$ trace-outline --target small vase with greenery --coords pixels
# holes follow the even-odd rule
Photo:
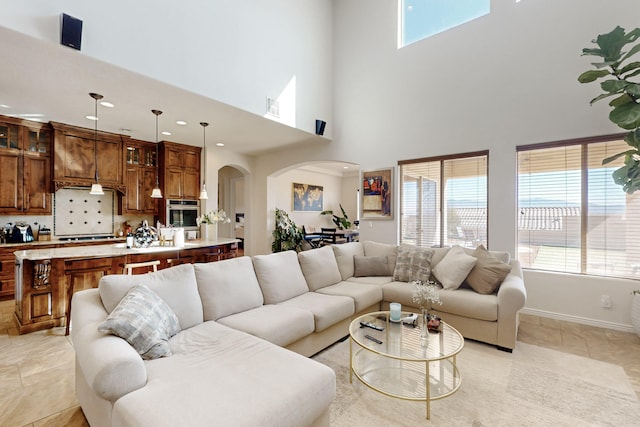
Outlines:
[[[640,37],[640,28],[636,28],[628,33],[622,28],[618,26],[610,33],[598,35],[592,42],[597,44],[597,48],[583,48],[583,55],[587,55],[600,57],[603,61],[591,63],[596,69],[584,72],[578,78],[579,83],[589,83],[601,78],[606,78],[599,84],[604,93],[591,100],[591,104],[603,99],[613,97],[609,104],[612,108],[608,118],[620,128],[630,131],[624,136],[624,141],[629,145],[629,149],[604,159],[601,163],[606,164],[624,156],[624,165],[612,173],[615,184],[621,185],[626,193],[631,194],[640,188],[640,61],[629,61],[636,53],[640,52],[640,43],[635,44]],[[627,51],[622,50],[629,47]]]
[[[280,252],[288,250],[294,250],[299,253],[302,250],[303,234],[302,230],[290,218],[286,211],[276,208],[275,213],[275,228],[272,234],[274,239],[272,245],[272,252]]]
[[[351,226],[351,222],[349,220],[345,211],[341,204],[339,204],[343,216],[334,215],[333,210],[326,210],[319,213],[322,215],[331,215],[333,216],[332,220],[335,225],[340,229],[349,229]]]

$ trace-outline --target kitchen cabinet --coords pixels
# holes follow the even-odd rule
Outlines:
[[[148,142],[135,140],[130,140],[125,143],[125,179],[126,193],[122,200],[122,212],[140,214],[140,213],[151,214],[157,214],[158,208],[158,199],[154,199],[150,197],[152,191],[156,183],[157,164],[156,145]]]
[[[99,181],[105,188],[111,188],[125,194],[124,180],[123,136],[99,131],[96,143],[94,131],[87,129],[51,122],[54,131],[53,142],[53,182],[56,189],[73,186],[80,186],[87,187],[95,182],[96,160],[98,169]]]
[[[165,199],[175,199],[198,200],[200,189],[200,156],[201,148],[198,147],[163,141],[160,144],[160,157],[159,162],[161,174],[160,175],[160,185]],[[159,213],[161,223],[166,223],[166,213],[162,208]]]
[[[0,214],[31,214],[35,215],[48,214],[52,213],[51,202],[52,198],[50,182],[51,172],[51,144],[52,132],[47,124],[26,121],[7,117],[0,120]]]

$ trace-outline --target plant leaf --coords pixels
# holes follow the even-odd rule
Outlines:
[[[635,129],[629,132],[625,135],[624,140],[628,145],[640,150],[640,128]]]
[[[633,129],[640,126],[640,105],[633,102],[626,103],[617,106],[609,113],[609,119],[623,129]]]
[[[630,94],[636,96],[640,96],[640,84],[634,83],[630,84],[624,89]]]
[[[622,95],[616,98],[609,102],[609,106],[615,107],[628,103],[634,102],[634,101],[627,93],[623,93]],[[609,94],[612,95],[617,95],[615,94]]]
[[[612,93],[616,93],[624,89],[629,84],[627,81],[623,80],[606,80],[606,81],[600,83],[601,88],[606,92]]]
[[[618,94],[614,93],[604,93],[606,94],[602,94],[595,98],[590,101],[590,103],[591,105],[600,100],[606,98],[607,98]]]
[[[631,63],[630,63],[625,66],[618,71],[619,74],[622,75],[626,73],[635,69],[640,68],[640,62],[636,61]]]
[[[621,58],[620,62],[621,62],[637,53],[638,52],[640,51],[640,44],[635,46]]]
[[[623,152],[622,152],[606,158],[602,160],[602,164],[604,165],[616,160],[617,159],[623,156],[625,156],[636,153],[638,151],[636,150],[628,150]]]
[[[590,70],[583,73],[578,77],[578,81],[581,83],[587,83],[592,82],[601,77],[603,77],[611,74],[609,71],[605,70]]]

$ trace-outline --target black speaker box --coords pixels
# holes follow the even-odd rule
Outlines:
[[[322,136],[324,133],[326,122],[322,120],[317,119],[316,122],[316,134]]]
[[[61,16],[61,44],[75,49],[80,50],[81,48],[82,28],[83,22],[79,19],[63,13]]]

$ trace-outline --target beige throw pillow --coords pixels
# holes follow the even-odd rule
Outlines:
[[[431,274],[431,262],[434,251],[429,249],[423,249],[416,247],[409,247],[399,246],[395,268],[393,274],[394,281],[411,282],[417,280],[428,281]]]
[[[507,276],[511,270],[511,266],[501,261],[484,248],[485,247],[481,245],[476,248],[473,255],[478,261],[467,277],[466,281],[472,289],[481,294],[491,294],[496,291]]]
[[[442,284],[444,289],[456,289],[462,284],[469,273],[473,268],[478,260],[474,257],[466,254],[461,246],[453,246],[439,263],[433,267],[433,273],[436,279]]]
[[[170,338],[180,331],[179,320],[173,311],[159,296],[144,285],[139,285],[130,289],[126,295],[109,315],[105,321],[98,326],[98,331],[115,335],[124,339],[137,350],[143,359],[153,359],[172,355],[168,342]]]

